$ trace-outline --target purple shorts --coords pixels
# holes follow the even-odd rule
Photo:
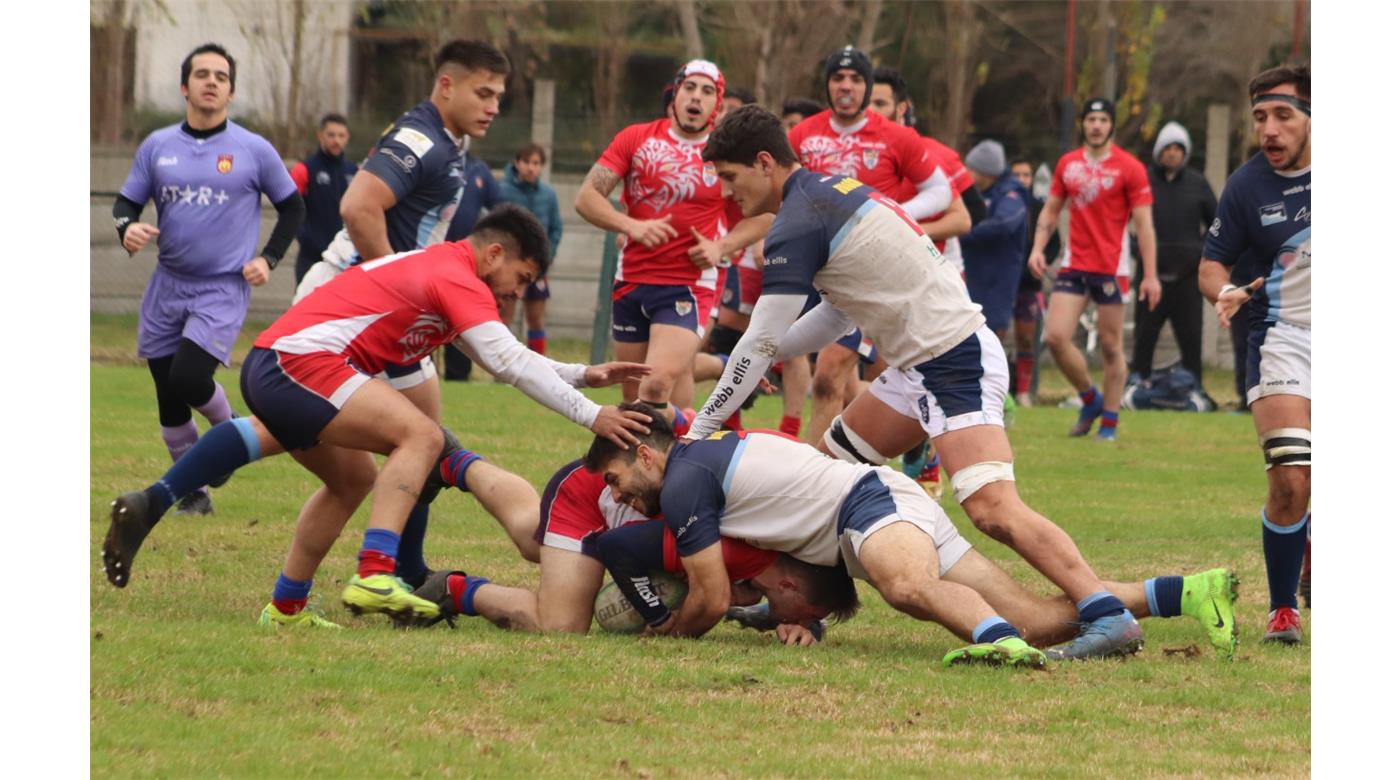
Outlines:
[[[1095,274],[1071,269],[1059,271],[1054,283],[1053,292],[1087,296],[1095,303],[1101,305],[1122,304],[1130,284],[1130,278],[1103,274]]]
[[[1044,296],[1042,291],[1038,289],[1031,290],[1018,290],[1013,307],[1013,314],[1015,322],[1024,322],[1031,323],[1038,322],[1043,318],[1044,306]]]
[[[702,337],[708,321],[709,306],[714,300],[713,291],[685,285],[657,285],[615,282],[613,294],[613,337],[617,342],[632,343],[644,343],[650,340],[650,327],[654,324],[670,325],[687,329]],[[705,308],[701,319],[702,303]]]
[[[138,355],[143,358],[157,358],[174,355],[182,339],[188,339],[228,366],[233,348],[247,313],[252,288],[241,275],[223,275],[211,277],[190,277],[171,272],[158,265],[142,297],[138,330]]]
[[[541,277],[525,288],[524,300],[529,301],[536,301],[549,300],[550,296],[550,292],[547,277]]]

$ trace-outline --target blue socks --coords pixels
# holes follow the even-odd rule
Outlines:
[[[1151,614],[1156,617],[1175,617],[1181,615],[1181,600],[1184,588],[1184,578],[1180,576],[1163,576],[1149,579],[1144,582],[1145,593],[1148,606]]]
[[[975,627],[972,633],[972,641],[978,644],[995,642],[1004,638],[1021,636],[1017,629],[1000,617],[995,615],[984,620]]]
[[[1101,618],[1111,616],[1126,611],[1126,607],[1121,600],[1106,591],[1100,591],[1086,597],[1077,604],[1080,623],[1090,623]]]
[[[424,558],[423,545],[429,518],[429,505],[419,503],[415,505],[408,517],[399,541],[397,559],[397,575],[406,582],[416,588],[425,581],[429,573],[429,568]]]
[[[1310,512],[1305,513],[1297,522],[1288,526],[1278,526],[1271,521],[1261,509],[1263,545],[1270,595],[1270,610],[1282,607],[1298,608],[1296,593],[1309,534]]]
[[[250,418],[235,418],[210,428],[191,448],[182,455],[160,480],[146,490],[157,516],[164,514],[174,503],[203,486],[261,457],[261,450]]]
[[[284,573],[280,573],[273,590],[272,599],[275,608],[284,614],[291,615],[296,614],[304,608],[308,600],[312,585],[312,580],[300,581],[289,579]]]

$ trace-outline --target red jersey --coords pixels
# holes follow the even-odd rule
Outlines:
[[[770,567],[777,559],[780,553],[776,551],[760,549],[740,540],[721,536],[720,543],[724,562],[730,582],[738,582],[754,578]],[[678,551],[673,533],[668,526],[663,536],[663,553],[665,571],[673,573],[684,573],[684,566]]]
[[[953,149],[930,137],[920,137],[928,154],[948,180],[954,201],[959,198],[963,192],[974,185],[973,175],[966,169],[959,154]],[[905,180],[890,198],[902,203],[916,196],[917,189],[913,183]],[[954,253],[948,253],[948,240],[939,240],[934,243],[939,251],[952,255],[956,265],[961,268],[961,256],[954,243]],[[935,221],[947,212],[940,212],[924,221]]]
[[[1108,155],[1098,162],[1088,159],[1082,147],[1065,154],[1056,165],[1050,193],[1067,201],[1070,212],[1069,243],[1062,268],[1096,274],[1123,276],[1130,274],[1127,227],[1133,208],[1152,204],[1153,199],[1145,168],[1140,162],[1115,144],[1111,144]]]
[[[293,306],[255,339],[254,346],[291,354],[329,353],[344,356],[364,373],[373,374],[382,371],[387,364],[410,365],[475,325],[499,319],[496,300],[487,283],[478,277],[475,253],[468,241],[440,243],[425,249],[390,255],[352,267],[321,286]]]
[[[817,173],[854,178],[896,200],[902,183],[907,184],[911,198],[917,184],[934,175],[936,164],[918,134],[868,109],[863,123],[854,129],[834,127],[832,110],[827,109],[804,120],[790,131],[789,140],[803,166]]]
[[[716,275],[714,268],[701,271],[688,258],[687,251],[696,243],[690,231],[691,226],[708,238],[718,239],[726,204],[714,166],[700,160],[705,140],[687,141],[674,133],[669,118],[628,126],[617,135],[597,162],[620,176],[624,185],[622,201],[627,214],[634,219],[649,220],[671,215],[669,224],[678,232],[676,237],[654,248],[648,248],[640,243],[628,242],[621,252],[616,279],[626,282],[662,285],[694,285],[714,290]]]

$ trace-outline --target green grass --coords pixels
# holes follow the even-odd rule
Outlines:
[[[755,776],[924,777],[1202,775],[1306,775],[1310,769],[1310,648],[1269,648],[1259,643],[1267,603],[1256,516],[1265,483],[1248,416],[1125,412],[1117,445],[1064,438],[1073,413],[1053,408],[1019,409],[1012,432],[1021,493],[1071,534],[1100,575],[1123,581],[1226,564],[1241,574],[1242,646],[1235,664],[1218,663],[1193,620],[1147,621],[1147,649],[1130,661],[1058,665],[1048,674],[937,667],[936,660],[959,642],[942,628],[898,615],[862,584],[863,611],[810,650],[777,646],[769,637],[723,625],[702,641],[513,634],[469,618],[455,631],[394,632],[383,620],[355,619],[338,610],[338,587],[353,572],[364,509],[324,564],[315,589],[347,632],[309,635],[265,633],[253,625],[280,567],[299,504],[314,488],[313,480],[286,457],[255,464],[216,492],[213,518],[167,518],[144,547],[127,590],[111,589],[99,571],[108,500],[157,478],[169,462],[158,437],[151,380],[133,356],[133,319],[93,316],[91,336],[91,770],[96,776],[342,776],[397,775],[677,777]],[[477,382],[444,385],[445,422],[470,446],[540,487],[558,466],[587,447],[588,435],[504,386]],[[538,576],[470,497],[453,493],[435,503],[428,549],[430,563],[470,570],[505,584],[532,585]],[[978,533],[949,498],[943,505],[973,543],[1041,593],[1051,588],[1007,550]],[[764,398],[746,420],[776,426],[778,401]],[[557,351],[578,360],[587,345],[562,344]],[[237,374],[221,370],[218,377],[236,397]]]

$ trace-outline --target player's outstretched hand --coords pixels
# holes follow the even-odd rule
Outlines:
[[[720,243],[705,236],[692,226],[690,231],[696,243],[688,251],[688,256],[690,260],[697,268],[706,269],[714,267],[720,264],[723,258]]]
[[[639,442],[634,433],[646,433],[649,429],[650,417],[640,412],[622,410],[615,406],[603,406],[590,429],[597,435],[608,439],[619,446],[628,449],[633,447]]]
[[[672,612],[667,619],[658,626],[654,627],[649,625],[644,627],[642,633],[642,637],[671,635],[677,622],[678,613]]]
[[[138,252],[153,238],[157,237],[160,233],[159,229],[152,225],[144,223],[135,223],[128,226],[124,234],[122,244],[123,248],[133,255]]]
[[[254,258],[243,266],[242,273],[245,279],[254,287],[260,286],[266,283],[270,277],[270,265],[266,259],[260,256]]]
[[[671,215],[668,214],[662,218],[653,220],[633,220],[626,231],[629,239],[641,242],[646,247],[653,248],[661,245],[679,235],[676,229],[670,225]]]
[[[1221,328],[1228,328],[1230,321],[1241,306],[1251,298],[1255,292],[1262,286],[1265,280],[1260,276],[1247,285],[1233,289],[1219,296],[1216,302],[1215,307]]]
[[[1028,266],[1032,274],[1038,279],[1043,279],[1046,268],[1046,259],[1043,251],[1037,251],[1031,253],[1028,259]]]
[[[1160,282],[1156,276],[1149,278],[1144,278],[1139,285],[1139,293],[1138,300],[1146,300],[1149,310],[1155,310],[1160,300],[1162,290]]]
[[[651,373],[652,367],[646,364],[616,361],[589,366],[585,373],[585,381],[587,386],[596,388],[618,384],[626,381],[639,379]]]
[[[819,641],[818,637],[805,627],[800,625],[783,623],[776,628],[777,637],[786,645],[793,646],[811,646]]]

